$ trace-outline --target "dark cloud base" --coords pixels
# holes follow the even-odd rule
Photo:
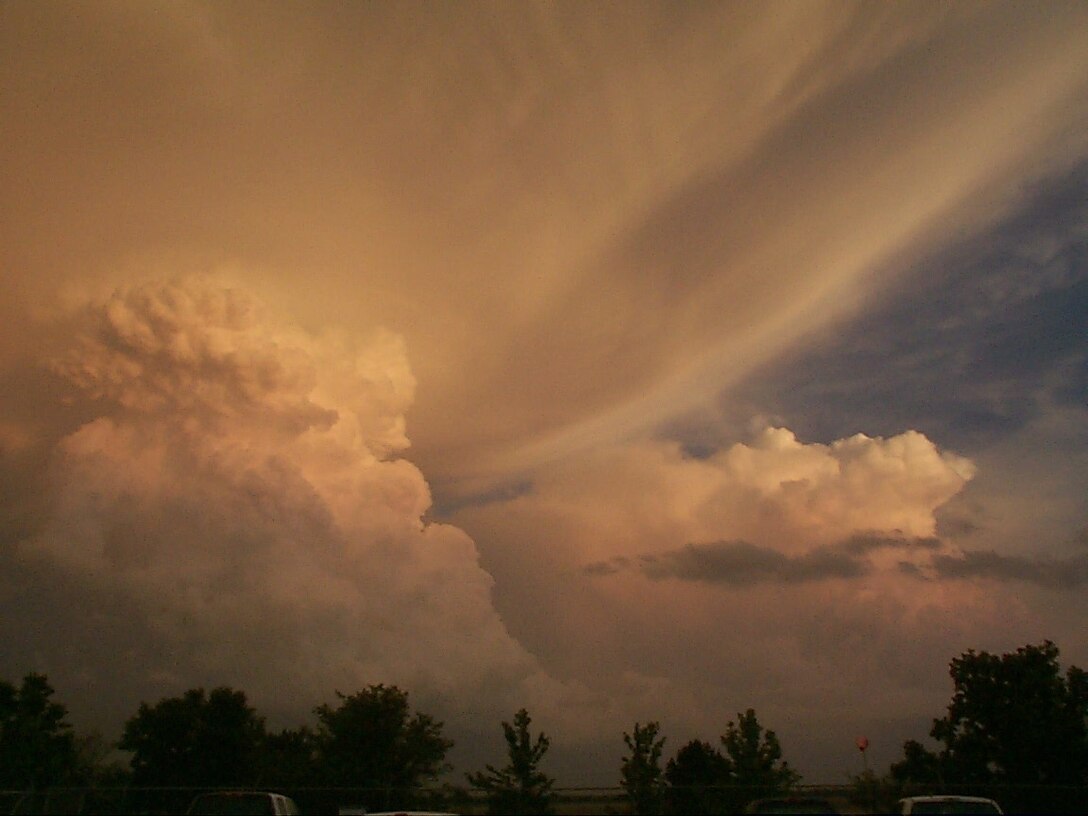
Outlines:
[[[961,557],[936,554],[931,564],[937,580],[955,580],[984,579],[1001,583],[1020,582],[1036,585],[1043,588],[1066,591],[1080,588],[1088,583],[1088,555],[1080,555],[1065,559],[1046,560],[1002,555],[992,551],[968,551]],[[913,565],[901,565],[902,572],[916,577],[927,577]]]
[[[878,550],[906,550],[928,554],[927,564],[899,561],[898,570],[903,575],[925,581],[988,580],[1004,583],[1022,582],[1053,590],[1073,590],[1088,584],[1088,554],[1064,559],[1040,559],[1001,555],[992,551],[967,551],[960,555],[941,553],[942,543],[936,538],[900,538],[863,534],[831,546],[819,547],[800,555],[791,555],[742,541],[728,541],[688,545],[665,553],[644,555],[636,558],[619,557],[586,565],[582,571],[589,577],[605,577],[624,572],[637,572],[652,580],[677,580],[740,588],[764,584],[792,584],[865,577],[875,571],[869,555]]]
[[[872,565],[866,556],[876,550],[887,549],[933,550],[941,545],[937,540],[930,538],[897,538],[862,533],[835,545],[816,548],[801,555],[788,555],[772,548],[759,546],[743,541],[725,541],[701,544],[689,544],[679,549],[659,554],[644,555],[636,559],[618,558],[586,565],[583,572],[591,576],[605,576],[634,569],[652,580],[672,579],[723,585],[737,588],[769,583],[787,584],[862,577],[872,571]]]

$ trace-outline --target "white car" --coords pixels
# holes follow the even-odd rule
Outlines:
[[[983,814],[987,816],[999,816],[1004,813],[995,800],[981,797],[950,795],[932,795],[930,796],[916,796],[900,799],[897,805],[896,813],[903,815],[910,814]]]

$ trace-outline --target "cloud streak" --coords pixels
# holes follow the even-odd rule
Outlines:
[[[829,549],[820,549],[796,556],[787,556],[777,551],[740,542],[722,543],[707,545],[690,545],[680,550],[660,556],[650,556],[643,560],[642,571],[648,577],[655,580],[673,578],[736,586],[748,586],[771,581],[789,584],[807,581],[857,577],[865,573],[866,569],[861,562],[847,554]]]
[[[581,571],[588,577],[607,577],[633,571],[655,581],[673,580],[736,588],[750,587],[762,584],[790,584],[866,578],[878,568],[870,555],[877,552],[904,552],[921,557],[894,562],[899,573],[924,581],[985,581],[1032,584],[1045,589],[1064,591],[1078,589],[1088,583],[1088,556],[1077,555],[1062,559],[1003,555],[991,550],[971,550],[951,551],[947,544],[934,537],[909,539],[867,535],[857,536],[838,544],[818,547],[795,555],[741,541],[724,541],[687,545],[678,549],[631,557],[619,556],[585,565]]]
[[[967,551],[960,555],[939,554],[932,560],[932,577],[938,580],[966,580],[979,579],[1001,583],[1016,583],[1033,584],[1047,589],[1069,591],[1081,588],[1088,583],[1088,556],[1080,555],[1062,559],[1046,559],[1031,557],[1003,555],[992,551]],[[904,572],[915,577],[927,576],[912,565],[904,568]]]
[[[651,580],[677,579],[731,587],[747,587],[767,583],[790,584],[838,579],[855,579],[872,573],[873,563],[865,556],[877,550],[932,550],[942,546],[936,538],[903,539],[870,535],[859,535],[839,544],[817,547],[797,555],[789,555],[769,547],[761,547],[744,541],[725,541],[701,544],[689,544],[680,549],[642,556],[632,559],[623,556],[587,565],[582,570],[589,576],[606,576],[628,569],[636,569]]]

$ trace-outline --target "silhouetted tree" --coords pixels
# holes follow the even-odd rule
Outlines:
[[[90,787],[116,788],[125,786],[130,781],[131,773],[116,757],[111,758],[115,745],[104,738],[98,731],[79,735],[75,739],[76,767],[73,779],[75,785]]]
[[[892,779],[900,783],[943,784],[947,771],[942,762],[945,758],[925,748],[922,744],[915,740],[909,740],[904,743],[904,758],[900,761],[891,765],[890,772]]]
[[[260,754],[259,780],[261,785],[275,787],[287,788],[308,787],[317,783],[322,775],[318,761],[318,750],[316,737],[311,730],[304,726],[297,729],[284,729],[277,733],[270,733],[266,735]]]
[[[119,747],[133,752],[131,763],[134,784],[145,786],[232,786],[253,784],[257,776],[259,752],[265,736],[264,722],[247,703],[245,693],[221,686],[206,695],[203,688],[189,690],[180,697],[161,699],[154,707],[142,702],[137,714],[127,721]]]
[[[902,781],[930,781],[934,775],[946,782],[995,782],[1005,784],[1082,785],[1088,783],[1088,678],[1083,670],[1071,666],[1063,677],[1058,661],[1060,651],[1050,640],[1036,646],[1029,645],[1000,656],[969,650],[949,664],[955,689],[945,717],[935,720],[929,735],[943,745],[939,754],[931,753],[914,740],[904,744],[904,760],[892,766],[892,775]]]
[[[730,722],[721,740],[731,764],[732,777],[734,784],[762,789],[771,794],[786,790],[798,782],[799,777],[782,758],[782,753],[775,731],[766,730],[760,725],[753,709],[749,708],[743,715],[738,714],[737,722]]]
[[[71,725],[66,721],[67,707],[51,699],[55,693],[44,674],[26,674],[19,688],[5,681],[0,681],[0,788],[22,789],[47,786],[71,781],[77,767],[77,755],[75,738]]]
[[[665,771],[665,778],[669,785],[668,796],[672,811],[681,814],[704,814],[721,812],[724,806],[723,787],[731,782],[731,763],[711,744],[698,740],[693,740],[680,748],[675,757],[668,761]]]
[[[633,812],[637,814],[657,813],[660,809],[663,784],[663,773],[659,762],[666,738],[657,739],[660,725],[656,722],[651,722],[642,727],[637,721],[632,734],[624,733],[623,739],[631,754],[622,759],[621,770],[622,785],[632,805]]]
[[[381,807],[407,805],[424,782],[435,778],[449,768],[444,759],[453,743],[442,737],[443,724],[425,713],[410,713],[407,693],[397,687],[378,684],[349,696],[336,692],[341,704],[335,708],[323,704],[315,709],[319,724],[316,741],[320,761],[327,784],[374,789],[381,792]]]
[[[507,744],[509,761],[508,765],[500,770],[491,765],[486,765],[484,772],[466,774],[469,784],[487,793],[490,814],[542,814],[551,812],[553,779],[544,774],[538,767],[550,745],[550,740],[543,733],[539,734],[534,742],[529,731],[531,719],[524,707],[516,713],[513,725],[503,721],[502,726]]]

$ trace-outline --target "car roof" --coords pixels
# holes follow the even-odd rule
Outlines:
[[[746,812],[751,813],[822,813],[831,814],[837,812],[829,800],[822,797],[801,795],[795,796],[772,797],[754,800],[747,805]]]
[[[210,791],[199,795],[201,796],[285,796],[281,794],[267,791],[249,790],[222,790],[218,791]]]

